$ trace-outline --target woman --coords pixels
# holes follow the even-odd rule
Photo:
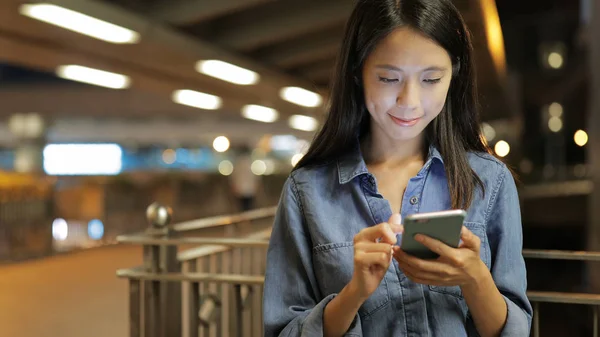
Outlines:
[[[268,252],[264,296],[264,322],[266,336],[501,336],[520,337],[529,336],[532,309],[526,295],[526,271],[522,254],[522,232],[518,199],[515,183],[507,167],[491,155],[480,134],[471,41],[461,16],[450,0],[359,0],[348,24],[331,91],[331,102],[326,122],[307,153],[286,181],[275,221]],[[419,237],[425,245],[441,256],[435,260],[423,260],[407,255],[398,247],[396,235],[402,231],[401,218],[409,214],[460,208],[467,210],[468,215],[461,235],[462,245],[454,249],[427,237]]]

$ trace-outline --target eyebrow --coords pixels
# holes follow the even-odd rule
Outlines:
[[[383,64],[381,65],[377,65],[376,68],[377,68],[394,71],[401,71],[403,70],[395,66],[387,64]],[[422,70],[425,71],[445,71],[448,69],[445,67],[435,66],[431,66],[424,69]]]

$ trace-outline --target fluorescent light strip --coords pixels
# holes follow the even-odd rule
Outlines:
[[[258,83],[260,77],[257,73],[241,67],[225,62],[218,60],[205,60],[196,62],[196,70],[201,73],[221,80],[240,85],[252,85]]]
[[[271,123],[275,122],[278,118],[278,114],[277,110],[270,108],[258,105],[245,105],[242,110],[242,116],[248,119],[262,122],[267,123]]]
[[[172,98],[176,103],[184,105],[201,109],[210,110],[216,110],[222,107],[222,100],[220,97],[200,92],[184,89],[186,90],[177,90],[173,93]]]
[[[66,65],[62,66],[59,66],[56,71],[57,76],[66,79],[80,82],[105,87],[115,89],[124,89],[129,87],[131,83],[130,79],[128,76],[77,65]]]
[[[290,117],[289,122],[289,126],[295,129],[296,129],[309,132],[314,131],[318,128],[318,123],[316,119],[312,117],[300,115],[294,115]]]
[[[45,172],[50,175],[115,175],[120,173],[122,168],[122,150],[120,146],[116,144],[48,144],[43,151],[43,164]]]
[[[322,97],[318,94],[299,87],[286,87],[280,90],[280,97],[285,100],[298,105],[306,107],[319,107],[322,103]]]
[[[126,44],[137,43],[140,39],[140,35],[136,32],[126,28],[112,24],[78,12],[51,4],[42,3],[40,4],[24,4],[20,6],[19,11],[22,15],[50,24],[104,41],[119,44]]]

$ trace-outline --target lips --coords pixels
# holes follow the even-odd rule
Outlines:
[[[401,118],[390,115],[391,119],[393,120],[395,124],[406,127],[413,126],[419,122],[421,118],[419,117],[420,118],[409,119]]]

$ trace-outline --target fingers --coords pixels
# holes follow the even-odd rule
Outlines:
[[[391,253],[392,251],[392,247],[390,244],[384,243],[375,243],[364,241],[358,243],[354,245],[354,249],[357,251],[372,252],[378,252]]]
[[[432,274],[428,274],[420,273],[412,269],[408,268],[404,268],[400,265],[402,272],[412,281],[416,283],[428,285],[437,286],[452,285],[447,282],[439,279],[439,278]]]
[[[394,247],[394,256],[397,260],[399,264],[403,264],[415,269],[427,271],[433,271],[437,269],[433,264],[439,264],[439,262],[420,259],[414,256],[408,254],[398,247]]]
[[[409,278],[415,282],[432,285],[442,285],[447,284],[451,280],[455,273],[452,267],[436,260],[423,260],[410,255],[409,255],[400,249],[394,247],[394,256],[398,262],[400,268]]]
[[[382,267],[387,270],[391,261],[392,256],[391,249],[388,248],[387,252],[376,252],[356,251],[354,255],[354,261],[355,265],[362,266],[363,268],[367,268],[373,265],[377,265]]]
[[[461,236],[462,244],[459,246],[463,247],[468,248],[479,251],[481,245],[481,241],[479,237],[472,232],[466,227],[463,226],[461,232]]]
[[[415,241],[419,242],[428,248],[435,253],[441,256],[450,256],[455,254],[455,249],[438,240],[422,234],[415,235]]]
[[[354,240],[355,244],[362,241],[376,242],[379,238],[382,242],[390,244],[395,244],[397,240],[395,230],[400,230],[401,225],[393,225],[393,227],[388,223],[381,223],[381,224],[364,229],[355,236]]]

